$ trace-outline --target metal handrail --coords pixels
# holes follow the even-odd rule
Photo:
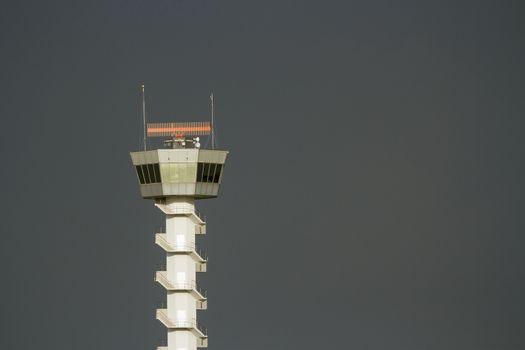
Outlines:
[[[206,298],[207,298],[207,294],[206,290],[203,289],[196,284],[198,283],[194,281],[186,282],[174,282],[170,281],[168,277],[166,276],[166,272],[165,270],[161,270],[159,274],[155,273],[155,279],[156,281],[158,275],[166,284],[168,284],[172,289],[188,290],[192,289],[196,290],[199,294]]]
[[[195,283],[193,288],[201,295],[205,298],[207,298],[207,291],[203,289],[200,287]]]
[[[187,244],[179,244],[175,243],[175,244],[168,242],[165,238],[161,236],[157,236],[163,243],[175,251],[180,251],[182,252],[187,251],[191,251],[195,250],[195,245]]]
[[[208,261],[208,258],[207,253],[200,249],[195,249],[194,247],[194,252],[195,250],[196,254],[200,256],[203,260]]]
[[[206,298],[207,298],[207,291],[201,288],[197,285],[196,281],[184,282],[174,282],[170,281],[166,275],[166,271],[162,270],[164,271],[157,271],[161,273],[158,274],[156,273],[154,278],[157,279],[157,276],[160,276],[159,280],[160,279],[164,280],[164,282],[174,289],[186,290],[190,290],[192,289],[196,291],[201,295]]]
[[[186,244],[180,245],[175,243],[175,244],[168,242],[164,237],[160,236],[155,236],[160,240],[167,246],[175,251],[180,252],[185,252],[192,251],[199,255],[203,260],[207,261],[207,255],[203,250],[199,249],[198,250],[194,244]]]
[[[174,214],[186,214],[190,215],[193,214],[199,218],[202,222],[206,223],[206,216],[202,213],[199,211],[195,209],[185,208],[170,208],[169,211]],[[164,203],[160,203],[158,204],[167,205]]]
[[[194,328],[198,329],[201,333],[207,336],[207,328],[200,323],[195,320],[196,319],[188,320],[173,320],[169,317],[167,313],[167,309],[163,308],[164,309],[157,309],[157,312],[161,314],[161,316],[171,323],[175,328]]]
[[[207,336],[207,328],[200,323],[198,321],[196,324],[196,328],[200,331],[205,335]]]
[[[195,323],[191,321],[182,320],[178,320],[174,321],[168,318],[170,321],[175,327],[176,328],[193,328]]]
[[[166,227],[164,226],[156,226],[155,229],[155,233],[158,233],[163,234],[167,233],[166,231]],[[205,216],[199,213],[199,218],[206,224],[205,218],[206,218]],[[204,219],[202,218],[203,216],[204,218]]]
[[[206,219],[207,219],[205,215],[200,212],[196,210],[194,210],[194,214],[203,222],[206,223]]]

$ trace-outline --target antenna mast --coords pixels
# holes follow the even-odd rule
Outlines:
[[[212,91],[210,95],[211,105],[211,143],[212,149],[215,149],[215,145],[214,128],[214,98],[213,93]]]
[[[147,137],[146,120],[145,101],[145,93],[144,84],[141,85],[142,97],[142,107],[143,127],[143,147],[145,152],[147,148],[146,142],[147,144]]]

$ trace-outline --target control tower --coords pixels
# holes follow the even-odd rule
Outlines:
[[[202,215],[197,212],[195,204],[196,199],[217,198],[228,151],[200,148],[199,137],[187,137],[211,134],[210,122],[203,123],[147,123],[147,137],[168,137],[164,142],[166,148],[131,152],[131,158],[137,174],[141,194],[143,198],[153,200],[155,206],[165,214],[165,229],[155,233],[155,243],[166,252],[165,270],[155,272],[155,280],[166,290],[167,298],[165,305],[156,311],[156,317],[167,329],[167,344],[157,347],[158,350],[194,350],[199,347],[207,347],[208,341],[207,330],[197,322],[197,310],[205,310],[207,306],[207,295],[198,285],[196,276],[198,272],[207,272],[207,257],[196,248],[196,235],[206,234],[206,222]]]

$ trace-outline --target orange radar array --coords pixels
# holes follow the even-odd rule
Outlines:
[[[164,136],[180,138],[186,136],[209,135],[211,134],[211,127],[210,122],[186,122],[182,123],[147,123],[147,137],[160,137]]]

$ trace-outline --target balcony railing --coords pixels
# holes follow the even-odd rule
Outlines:
[[[202,333],[207,336],[207,328],[200,323],[198,321],[196,324],[196,328]]]
[[[165,233],[156,233],[155,236],[156,243],[165,249],[170,252],[182,252],[180,253],[189,252],[193,252],[199,256],[204,262],[208,260],[207,254],[203,251],[201,249],[197,249],[194,244],[174,244],[167,241]]]
[[[166,271],[157,271],[155,275],[155,281],[157,281],[163,285],[167,288],[173,290],[187,290],[185,291],[193,290],[197,291],[205,300],[207,297],[207,292],[198,286],[195,281],[183,282],[174,282],[169,280],[167,276]]]
[[[206,221],[206,217],[192,206],[188,205],[180,205],[180,204],[175,206],[172,204],[171,206],[165,203],[167,202],[163,199],[156,199],[155,204],[158,205],[165,206],[166,210],[171,214],[178,214],[195,215],[201,222],[205,223]]]
[[[196,329],[205,337],[207,336],[207,328],[205,327],[194,319],[188,320],[177,320],[179,319],[174,320],[168,317],[167,309],[156,309],[156,317],[169,328]]]

